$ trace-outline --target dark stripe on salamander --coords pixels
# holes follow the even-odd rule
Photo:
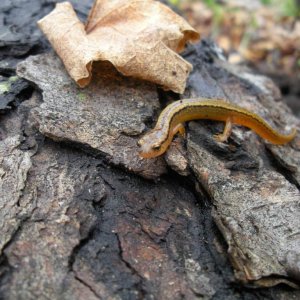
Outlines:
[[[260,124],[269,132],[273,135],[277,135],[275,131],[267,123],[263,121],[261,117],[260,117],[254,113],[249,112],[246,110],[242,108],[228,107],[221,107],[218,105],[214,105],[213,103],[208,105],[200,105],[196,103],[195,104],[187,103],[182,103],[183,107],[174,113],[173,112],[171,116],[169,119],[167,130],[167,134],[165,138],[161,143],[161,145],[166,142],[169,136],[170,131],[170,127],[175,117],[179,114],[183,113],[191,108],[195,107],[199,108],[200,107],[206,109],[204,108],[209,108],[214,107],[221,110],[226,110],[234,112],[252,118],[250,119],[254,119]]]

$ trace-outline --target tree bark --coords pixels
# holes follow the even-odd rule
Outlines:
[[[0,54],[1,58],[0,72],[8,90],[0,95],[1,124],[0,161],[0,299],[284,299],[299,298],[300,216],[300,145],[299,134],[291,144],[279,147],[268,144],[249,130],[235,126],[228,143],[217,143],[212,135],[222,130],[223,124],[209,121],[193,121],[188,124],[186,141],[178,138],[164,157],[144,161],[138,157],[136,142],[144,131],[152,127],[161,108],[179,95],[172,95],[159,90],[154,85],[118,75],[109,65],[103,66],[87,89],[81,90],[72,82],[59,59],[51,52],[33,23],[52,9],[54,1],[20,1],[2,2],[3,30],[11,30],[10,25],[17,24],[19,30],[1,42]],[[189,47],[183,56],[194,65],[184,97],[198,97],[223,98],[258,113],[275,127],[286,129],[290,126],[300,128],[300,122],[282,102],[279,91],[269,79],[252,73],[247,69],[228,64],[218,48],[211,42],[205,40],[198,45]],[[85,6],[79,1],[72,1],[82,17],[86,15],[91,4]],[[18,82],[12,84],[17,62]],[[15,18],[20,10],[24,13],[24,18]]]

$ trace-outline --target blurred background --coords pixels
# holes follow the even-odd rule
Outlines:
[[[284,99],[298,117],[300,117],[300,0],[253,0],[249,1],[239,0],[168,0],[188,21],[191,25],[199,31],[202,37],[210,37],[223,49],[229,61],[235,64],[245,64],[260,73],[270,77],[274,80],[281,90]]]

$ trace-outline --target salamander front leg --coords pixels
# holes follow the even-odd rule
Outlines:
[[[219,142],[226,142],[230,135],[232,130],[232,123],[231,118],[228,118],[226,121],[225,126],[223,132],[224,133],[214,135],[215,140]]]
[[[186,134],[184,125],[181,123],[180,123],[174,127],[172,131],[173,136],[178,133],[184,138],[185,138]]]

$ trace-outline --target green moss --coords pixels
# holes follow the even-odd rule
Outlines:
[[[9,78],[9,82],[12,83],[16,82],[19,78],[18,76],[12,76]]]
[[[0,85],[0,94],[3,94],[9,92],[11,85],[9,81],[5,81],[7,82],[1,82]]]
[[[1,82],[0,83],[0,94],[3,94],[9,92],[11,88],[11,85],[19,79],[19,77],[17,76],[12,76],[10,77],[9,77],[7,81]]]
[[[85,101],[87,96],[85,93],[81,92],[80,91],[77,95],[77,96],[80,102],[81,101]]]

